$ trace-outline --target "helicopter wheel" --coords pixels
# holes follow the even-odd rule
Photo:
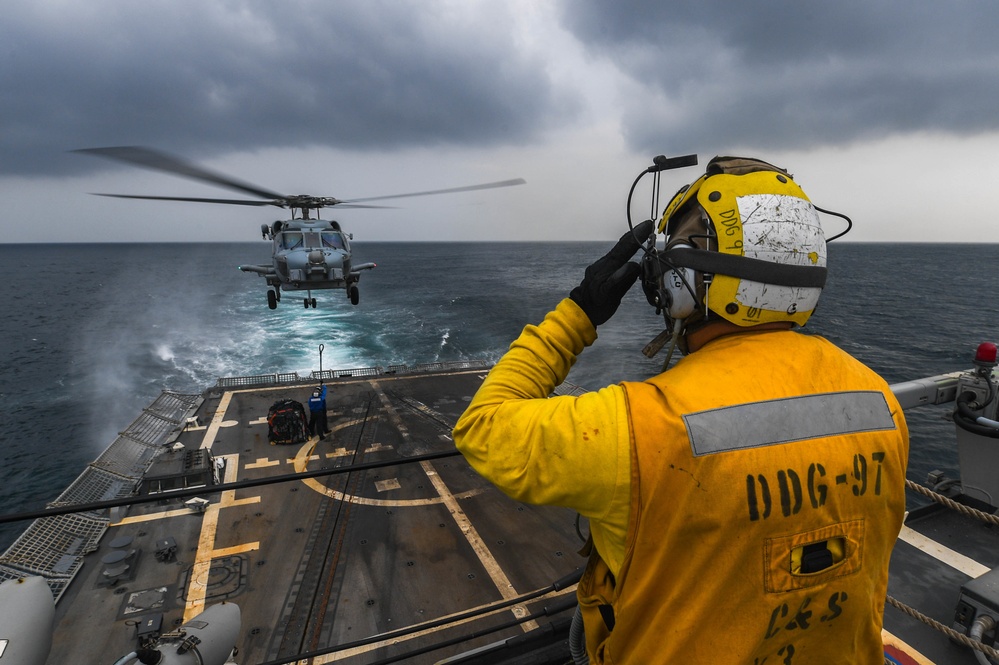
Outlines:
[[[316,307],[317,309],[317,301],[315,298],[311,298],[310,303],[311,307],[315,309]]]
[[[359,302],[359,291],[356,285],[352,285],[349,289],[348,293],[350,301],[353,305],[357,305]]]
[[[304,298],[304,306],[307,310],[310,306],[310,299],[308,298]]]
[[[267,298],[268,306],[271,310],[276,309],[277,305],[277,296],[273,290],[268,290],[267,294]]]

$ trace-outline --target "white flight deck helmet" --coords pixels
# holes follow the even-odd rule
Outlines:
[[[707,164],[706,173],[673,196],[656,229],[666,235],[665,250],[648,252],[643,260],[643,287],[650,303],[665,314],[675,338],[717,317],[743,327],[773,322],[789,322],[798,326],[804,325],[816,307],[826,276],[826,242],[816,209],[788,172],[761,160],[732,157],[716,157]]]

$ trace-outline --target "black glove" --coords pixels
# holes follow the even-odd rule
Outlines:
[[[580,284],[570,292],[569,297],[586,313],[594,327],[601,325],[611,318],[618,308],[623,297],[635,282],[641,271],[640,265],[629,260],[651,234],[653,229],[653,220],[646,220],[624,234],[613,249],[586,269],[584,278]]]

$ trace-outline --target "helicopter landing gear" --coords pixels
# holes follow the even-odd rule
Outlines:
[[[303,299],[304,301],[304,306],[306,309],[310,308],[317,308],[317,299],[308,297]]]
[[[350,301],[353,305],[357,305],[359,302],[359,288],[355,285],[351,285],[348,290],[348,296]]]
[[[268,290],[267,297],[268,307],[273,310],[277,307],[278,298],[274,290]]]

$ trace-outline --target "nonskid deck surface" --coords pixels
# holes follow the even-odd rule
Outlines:
[[[165,492],[162,501],[139,505],[109,512],[41,518],[0,559],[0,578],[44,574],[58,598],[53,646],[48,663],[113,661],[136,649],[139,634],[172,630],[210,606],[227,600],[240,606],[242,618],[237,661],[242,665],[294,661],[295,655],[363,642],[352,648],[318,656],[311,662],[372,663],[416,652],[406,663],[428,663],[524,633],[547,618],[465,641],[461,638],[509,623],[574,595],[572,587],[550,593],[550,584],[583,566],[574,514],[563,509],[529,507],[506,498],[477,476],[459,455],[405,463],[406,458],[454,450],[449,431],[486,374],[484,368],[329,376],[328,409],[332,436],[291,445],[270,445],[266,417],[270,405],[286,397],[305,403],[315,383],[295,382],[296,375],[275,375],[271,388],[256,380],[223,382],[200,397],[164,393],[54,502],[54,506],[128,496],[163,443],[176,438],[188,450],[206,449],[225,463],[222,481],[246,481],[305,471],[389,462],[385,466],[203,495],[207,505],[202,513]],[[999,565],[996,527],[946,508],[930,507],[910,513],[892,555],[888,594],[946,626],[952,625],[962,585]],[[928,660],[898,659],[900,663],[976,664],[972,651],[889,605],[885,611],[885,629]],[[495,610],[488,614],[441,627],[435,624],[471,609]],[[557,633],[553,661],[564,661],[564,633]],[[510,599],[537,590],[546,591],[539,599],[516,603]],[[164,543],[176,543],[172,556],[160,556]],[[443,642],[455,643],[445,649],[428,649]],[[176,437],[186,416],[196,415]]]
[[[988,572],[999,564],[999,535],[995,526],[949,508],[933,504],[913,511],[907,518],[892,553],[889,580],[889,595],[947,627],[952,628],[962,585]],[[885,610],[884,625],[886,630],[897,636],[931,662],[943,665],[971,665],[978,663],[971,648],[955,643],[944,634],[888,604]]]
[[[112,524],[57,604],[55,639],[48,662],[111,662],[136,648],[137,633],[151,628],[162,616],[162,633],[174,628],[209,606],[226,600],[238,604],[243,618],[237,661],[243,665],[279,660],[428,622],[547,587],[583,565],[574,513],[561,509],[524,506],[495,491],[458,456],[210,494],[207,509],[199,513],[176,499],[133,507],[125,518]],[[337,379],[327,382],[330,437],[291,445],[270,445],[265,415],[273,402],[289,397],[305,404],[314,384],[275,388],[250,388],[209,393],[197,414],[197,425],[187,427],[178,440],[190,449],[208,447],[217,459],[224,459],[226,482],[401,458],[454,449],[449,431],[485,375],[485,370]],[[368,663],[505,623],[553,602],[551,595],[451,627],[432,629],[338,653],[337,662]],[[452,654],[523,633],[538,624],[533,622],[405,661],[430,664]],[[164,561],[156,552],[169,537],[177,544],[175,557]],[[317,657],[313,662],[330,662],[333,655]]]

